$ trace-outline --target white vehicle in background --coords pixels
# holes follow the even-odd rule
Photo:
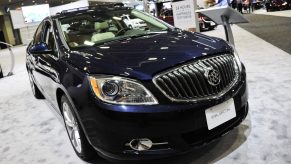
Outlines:
[[[130,18],[129,15],[124,15],[121,17],[124,23],[130,28],[134,29],[143,28],[147,27],[147,24],[142,20],[137,18],[133,19]]]

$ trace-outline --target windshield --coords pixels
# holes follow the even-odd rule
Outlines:
[[[121,39],[141,36],[154,34],[164,32],[168,30],[167,26],[154,18],[139,11],[132,9],[119,9],[121,10],[108,11],[110,10],[100,12],[96,11],[92,11],[71,17],[64,18],[59,20],[60,24],[62,30],[66,41],[70,48],[76,47],[91,46],[101,44],[112,41],[120,40]]]

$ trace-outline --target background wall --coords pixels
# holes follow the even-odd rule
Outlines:
[[[76,8],[85,7],[89,6],[89,4],[88,0],[79,0],[79,1],[63,5],[59,6],[53,7],[50,8],[50,13],[51,15],[55,15],[55,14],[64,10],[72,9]]]
[[[21,10],[11,10],[10,13],[13,26],[14,29],[19,29],[19,30],[21,41],[24,45],[28,44],[32,39],[35,31],[40,22],[34,23],[26,23],[24,22],[24,18]]]
[[[13,32],[12,24],[10,20],[10,16],[8,15],[1,15],[0,18],[0,28],[3,32],[4,34],[5,42],[9,43],[10,44],[15,45],[15,40]]]
[[[34,34],[38,26],[26,26],[28,27],[24,27],[19,29],[20,31],[21,40],[24,45],[26,45],[30,43],[32,41],[33,37]]]
[[[22,43],[25,45],[29,44],[29,43],[32,39],[36,29],[38,26],[40,22],[32,23],[25,23],[24,20],[23,14],[21,10],[11,10],[10,12],[12,21],[13,23],[13,28],[15,29],[19,29]],[[64,10],[83,7],[89,6],[88,0],[79,0],[79,1],[71,3],[64,5],[53,7],[50,8],[50,15],[55,15],[55,14]]]

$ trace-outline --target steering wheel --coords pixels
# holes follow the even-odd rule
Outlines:
[[[119,36],[120,34],[124,34],[126,31],[132,29],[128,27],[124,27],[126,28],[121,28],[118,32],[117,30],[116,36]]]

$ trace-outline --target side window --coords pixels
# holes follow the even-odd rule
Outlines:
[[[50,54],[56,57],[58,57],[58,54],[57,49],[55,44],[55,40],[53,34],[53,29],[50,23],[48,21],[45,26],[44,33],[44,37],[43,41],[47,44],[49,50],[53,50],[53,52],[54,53]]]
[[[41,42],[42,36],[43,27],[43,23],[41,23],[38,27],[35,33],[34,38],[34,39],[33,43],[36,44],[40,42]]]

